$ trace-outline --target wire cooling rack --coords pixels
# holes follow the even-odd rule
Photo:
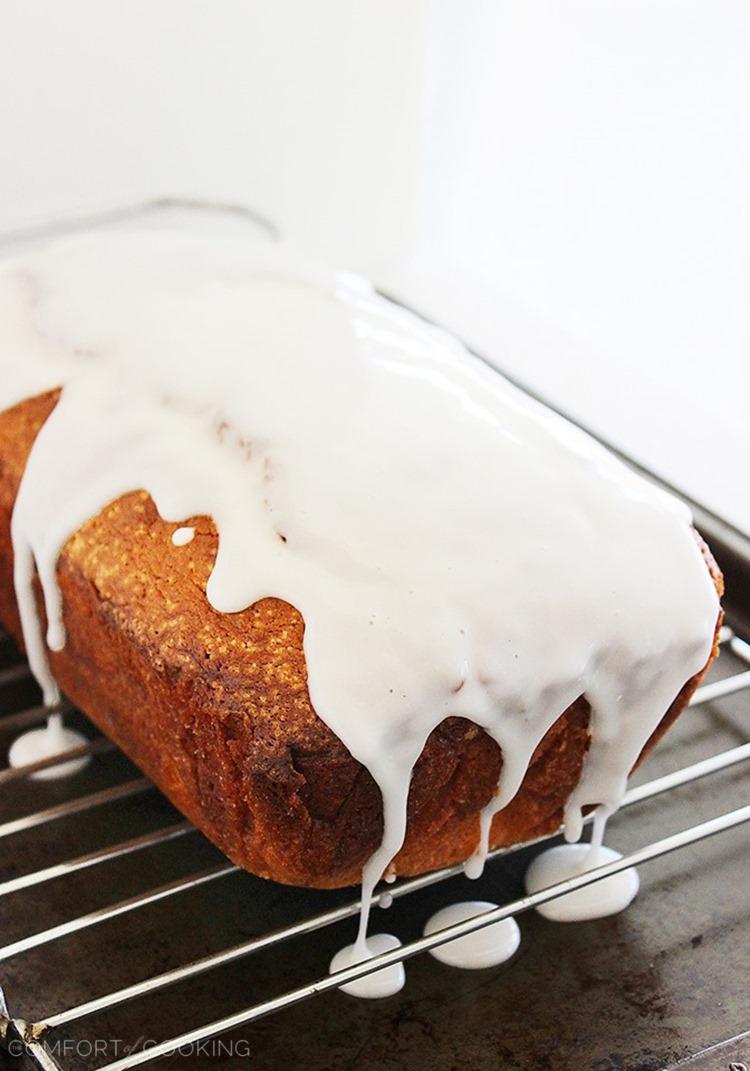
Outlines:
[[[25,1006],[38,1003],[9,968],[26,956],[117,920],[136,932],[142,912],[158,902],[174,902],[201,887],[211,887],[214,911],[222,911],[221,882],[238,872],[236,866],[220,862],[79,914],[75,900],[68,903],[63,920],[37,929],[31,911],[26,919],[26,932],[0,946],[0,978],[5,984],[2,1030],[6,1045],[35,1066],[49,1070],[62,1068],[60,1036],[72,1026],[136,1001],[270,949],[280,950],[291,941],[318,933],[359,914],[359,899],[349,898],[203,956],[187,959],[167,970],[150,973],[126,985],[106,988],[82,1002],[44,1005],[30,1017],[24,1015]],[[44,798],[45,788],[66,798],[0,822],[0,840],[22,872],[0,881],[0,902],[50,888],[57,882],[86,873],[92,884],[110,888],[109,868],[130,858],[156,853],[200,836],[186,820],[164,822],[148,832],[124,839],[105,837],[101,847],[27,870],[23,859],[44,853],[48,844],[67,843],[53,833],[75,818],[75,829],[97,815],[97,829],[118,831],[119,823],[108,824],[105,814],[115,815],[125,803],[152,801],[157,792],[145,778],[127,776],[94,791],[74,791],[85,775],[66,781],[34,781],[28,775],[80,755],[91,756],[90,772],[107,757],[120,756],[113,744],[98,736],[59,757],[0,772],[1,790],[23,785],[33,798]],[[249,1024],[393,963],[415,957],[438,945],[534,907],[631,866],[645,864],[750,821],[749,802],[645,844],[612,863],[529,896],[517,897],[487,913],[429,936],[407,941],[403,947],[331,976],[325,973],[327,958],[321,957],[314,980],[237,1008],[228,994],[225,1003],[232,1009],[214,1019],[203,1015],[199,1006],[193,1013],[195,1025],[172,1035],[167,1028],[162,1037],[123,1039],[116,1059],[98,1060],[93,1049],[84,1065],[103,1071],[125,1071]],[[629,789],[623,808],[659,797],[750,760],[750,742],[745,742]],[[722,698],[750,691],[750,644],[728,629],[723,629],[715,679],[698,689],[691,706],[704,708]],[[0,693],[6,693],[5,713],[0,722],[0,732],[8,740],[21,729],[41,722],[45,713],[39,705],[19,706],[31,687],[25,662],[0,669]],[[457,876],[462,868],[455,866],[386,887],[389,895],[398,902]],[[13,856],[13,842],[31,836],[45,838],[40,851]],[[489,865],[501,856],[512,856],[521,849],[510,848],[491,853]],[[80,1042],[74,1056],[80,1066]]]

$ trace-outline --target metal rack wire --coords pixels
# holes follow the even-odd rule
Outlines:
[[[224,1033],[430,949],[631,867],[641,865],[750,821],[750,803],[643,846],[616,861],[453,926],[352,967],[234,1011],[99,1066],[96,1071],[123,1071],[145,1064],[183,1047]],[[61,1067],[45,1043],[52,1033],[88,1016],[110,1009],[297,938],[324,929],[358,914],[360,903],[354,899],[270,931],[77,1004],[47,1012],[30,1023],[6,1010],[0,1018],[0,1034],[21,1042],[33,1065],[51,1071]],[[195,872],[27,935],[0,947],[0,981],[4,961],[120,916],[134,914],[151,904],[218,881],[238,870],[228,862]],[[178,821],[149,832],[0,882],[1,897],[198,833],[187,821]],[[77,796],[0,824],[0,839],[110,804],[157,791],[144,777],[135,777],[97,791]],[[749,741],[631,789],[623,802],[626,808],[750,760]],[[726,628],[721,635],[721,652],[730,652],[744,667],[699,688],[691,705],[700,706],[750,689],[750,644]],[[31,773],[84,754],[99,757],[115,747],[101,737],[62,755],[17,769],[0,771],[0,784],[29,777]],[[397,901],[461,873],[461,866],[454,866],[388,886],[388,893]],[[45,713],[39,706],[8,712],[0,721],[0,731],[40,722]],[[22,663],[0,671],[0,685],[22,682],[29,672]],[[490,860],[519,851],[512,847],[491,852]],[[23,994],[8,993],[10,1007],[23,1000]]]

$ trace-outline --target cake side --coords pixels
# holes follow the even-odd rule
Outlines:
[[[213,611],[204,593],[218,547],[215,529],[207,517],[190,520],[196,535],[188,545],[176,548],[170,538],[177,525],[162,521],[148,495],[138,491],[114,502],[82,527],[67,543],[57,564],[68,641],[62,651],[50,654],[53,671],[65,694],[100,726],[189,818],[235,862],[257,874],[291,884],[332,887],[355,883],[382,836],[382,802],[375,782],[313,710],[308,696],[301,615],[281,599],[264,599],[238,614]],[[448,718],[431,733],[410,783],[407,838],[393,865],[396,874],[414,874],[466,858],[477,844],[479,812],[495,791],[501,766],[500,750],[485,732],[464,718]],[[558,828],[565,802],[579,778],[588,743],[589,704],[580,698],[559,718],[538,746],[517,797],[492,821],[491,846],[519,843]],[[13,594],[10,516],[25,463],[37,432],[56,403],[56,392],[28,400],[0,415],[0,620],[20,641],[20,627]],[[645,750],[685,706],[702,676],[701,672],[686,683]],[[704,548],[707,563],[720,593],[721,576]]]

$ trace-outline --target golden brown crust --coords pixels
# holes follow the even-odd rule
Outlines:
[[[67,638],[64,650],[52,656],[53,670],[64,691],[149,775],[169,798],[235,862],[261,876],[293,884],[332,888],[357,882],[363,862],[378,845],[382,830],[381,796],[373,780],[311,708],[302,644],[304,623],[291,605],[269,597],[239,614],[217,614],[204,595],[216,551],[216,532],[208,518],[192,518],[197,534],[189,545],[175,548],[170,539],[174,526],[161,520],[147,493],[138,492],[122,497],[84,525],[66,544],[58,564]],[[409,800],[408,835],[393,867],[397,874],[416,874],[466,858],[477,844],[479,810],[492,797],[502,762],[499,749],[482,730],[464,719],[450,717],[433,732],[414,771]],[[491,846],[516,843],[556,829],[564,803],[577,781],[588,744],[588,705],[582,697],[565,712],[538,747],[520,792],[492,823]],[[56,402],[56,392],[26,401],[0,415],[0,620],[20,641],[20,628],[13,593],[9,520],[21,475],[36,434]],[[686,684],[649,744],[653,743],[686,704],[701,675]],[[707,550],[703,550],[719,591],[722,580]]]

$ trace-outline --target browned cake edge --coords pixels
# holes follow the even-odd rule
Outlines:
[[[51,656],[52,668],[65,694],[135,761],[172,802],[235,862],[258,875],[286,883],[325,888],[356,883],[364,861],[378,845],[382,832],[381,798],[375,782],[311,708],[302,644],[304,625],[300,614],[288,604],[270,597],[237,614],[219,614],[210,607],[204,592],[218,543],[209,518],[185,519],[197,529],[192,543],[176,548],[170,540],[175,525],[162,521],[145,491],[122,497],[84,525],[67,543],[57,564],[67,635],[66,648]],[[410,791],[407,839],[392,868],[399,875],[412,875],[465,859],[476,846],[479,812],[496,787],[502,760],[498,746],[479,728],[463,718],[448,718],[432,733],[414,772]],[[588,743],[589,706],[582,697],[569,707],[540,743],[518,795],[492,822],[492,847],[527,841],[559,827],[564,803],[578,780]],[[0,414],[0,621],[21,643],[20,625],[13,592],[10,518],[20,479],[35,436],[57,401],[56,392],[28,400]],[[687,682],[644,749],[645,754],[685,707],[705,670]],[[720,596],[723,589],[721,575],[706,546],[700,545]],[[710,664],[717,651],[719,620]]]

